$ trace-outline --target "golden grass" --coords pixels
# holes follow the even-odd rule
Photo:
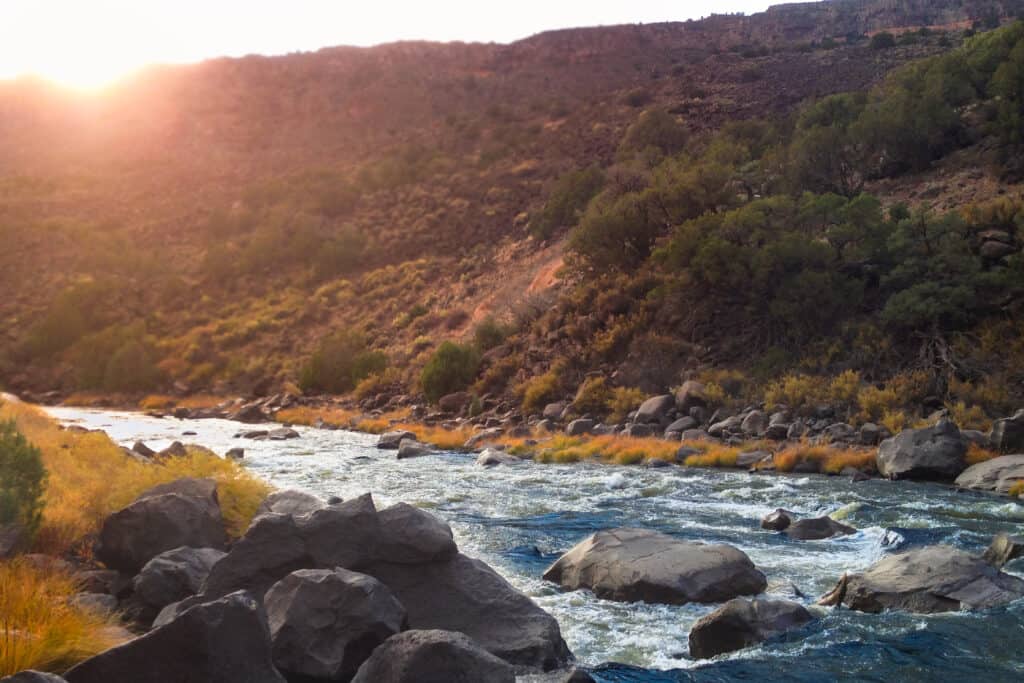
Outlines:
[[[639,464],[649,460],[662,460],[673,462],[679,445],[675,443],[653,438],[636,438],[608,435],[589,437],[573,437],[562,435],[557,435],[538,444],[536,458],[538,462],[559,463],[569,463],[587,460],[595,460],[622,465]]]
[[[876,454],[874,450],[859,449],[844,449],[826,445],[813,445],[806,443],[801,443],[789,447],[775,454],[773,460],[776,470],[783,472],[793,471],[797,466],[803,463],[816,463],[819,472],[829,474],[837,474],[847,467],[852,467],[858,469],[874,469],[876,460]]]
[[[683,463],[687,467],[736,468],[737,459],[740,452],[739,448],[716,444],[693,442],[685,445],[702,450],[702,453],[688,456]]]
[[[388,431],[408,431],[414,433],[418,441],[425,443],[444,450],[458,450],[463,448],[467,440],[477,433],[473,427],[467,426],[452,430],[441,427],[406,423],[396,423],[388,427]]]
[[[343,408],[335,407],[313,407],[302,406],[280,410],[276,413],[275,418],[278,422],[310,426],[320,422],[333,427],[345,429],[351,429],[368,433],[378,434],[398,428],[397,423],[408,418],[409,410],[403,409],[387,412],[378,417],[367,417],[358,412]]]
[[[1009,490],[1008,493],[1011,496],[1019,497],[1024,496],[1024,480],[1017,481]]]
[[[968,444],[967,452],[965,458],[968,465],[975,465],[999,457],[1000,453],[983,447],[973,442]]]
[[[190,409],[213,408],[229,400],[222,396],[200,394],[183,397],[173,397],[165,395],[153,394],[145,397],[139,403],[139,407],[144,410],[160,410],[178,407]]]
[[[127,640],[130,635],[118,626],[118,617],[72,606],[68,600],[80,590],[75,580],[66,572],[53,568],[40,568],[19,560],[0,563],[0,678],[27,669],[60,672],[85,659]]]
[[[130,503],[142,492],[156,485],[184,477],[210,477],[217,481],[220,500],[229,533],[237,537],[247,528],[260,503],[271,488],[232,461],[195,448],[183,457],[170,459],[160,464],[145,464],[128,456],[102,432],[83,433],[63,430],[38,408],[23,403],[7,402],[0,405],[0,419],[14,419],[28,440],[41,449],[48,477],[42,523],[34,545],[38,551],[59,555],[68,552],[82,539],[97,532],[106,516]]]

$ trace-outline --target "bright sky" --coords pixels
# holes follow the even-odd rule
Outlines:
[[[0,0],[0,80],[33,73],[69,86],[87,88],[103,86],[149,63],[187,63],[218,56],[239,56],[252,53],[273,55],[339,45],[370,45],[407,39],[509,42],[544,30],[569,27],[686,20],[714,13],[762,11],[774,2],[767,0],[503,0],[499,2],[479,0]]]

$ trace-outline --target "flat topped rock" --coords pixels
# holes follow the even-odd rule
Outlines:
[[[587,538],[556,561],[544,574],[544,578],[570,590],[589,588],[599,597],[614,600],[673,604],[721,602],[742,595],[752,595],[762,592],[767,584],[765,577],[742,551],[729,545],[688,542],[651,530],[628,528],[620,528],[599,532]]]
[[[932,613],[970,609],[983,609],[1003,605],[1024,596],[1024,580],[1002,572],[981,558],[950,546],[938,545],[913,550],[884,558],[863,573],[843,576],[834,590],[820,600],[818,604],[831,605],[843,604],[852,609],[867,612],[880,612],[886,609],[897,609],[920,613]]]
[[[922,429],[910,429],[882,442],[877,457],[879,472],[890,479],[902,479],[952,481],[966,469],[965,453],[967,449],[958,427],[948,420],[941,420],[934,426]]]
[[[1005,494],[1017,483],[1024,480],[1024,455],[1018,454],[997,457],[968,467],[955,481],[957,486],[968,489],[994,492]]]

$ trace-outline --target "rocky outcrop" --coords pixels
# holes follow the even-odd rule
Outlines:
[[[970,466],[959,475],[954,482],[961,488],[1007,494],[1015,484],[1024,480],[1024,454],[1000,456],[999,457]]]
[[[757,644],[812,621],[814,617],[801,605],[791,601],[736,598],[730,601],[715,611],[699,620],[691,629],[689,636],[690,655],[697,659],[710,658],[722,653],[735,651]]]
[[[1024,597],[1024,580],[1003,572],[982,559],[950,546],[938,545],[913,550],[884,558],[863,573],[843,576],[835,588],[818,602],[824,605],[843,605],[862,612],[880,612],[889,608],[921,613],[931,613],[996,607]]]
[[[222,549],[226,541],[226,535],[214,480],[205,479],[181,479],[149,490],[127,507],[109,516],[104,522],[95,547],[96,558],[111,568],[130,573],[136,573],[150,560],[162,552],[183,546]]]
[[[321,680],[349,680],[378,645],[403,629],[406,621],[405,609],[385,586],[371,577],[342,569],[298,570],[275,584],[266,594],[265,603],[271,638],[274,664],[291,680],[298,677]]]
[[[516,677],[513,668],[506,663],[489,653],[464,634],[440,630],[412,630],[393,636],[375,650],[359,670],[352,683],[515,683]]]
[[[256,512],[256,516],[270,513],[296,515],[307,514],[325,507],[324,501],[312,494],[302,491],[289,489],[276,491],[269,494],[260,505]]]
[[[113,681],[145,681],[149,683],[180,683],[184,681],[202,681],[206,683],[286,683],[272,664],[269,632],[265,616],[258,602],[246,593],[235,593],[217,600],[190,608],[169,623],[124,644],[106,651],[77,665],[64,675],[68,683],[109,683]]]
[[[882,442],[877,455],[878,470],[883,476],[893,479],[908,479],[952,481],[966,469],[966,446],[958,428],[951,421],[943,419],[932,427],[906,430],[897,435]]]
[[[721,602],[742,595],[762,593],[766,586],[766,579],[743,552],[731,546],[705,544],[683,541],[658,532],[642,529],[621,528],[598,532],[584,540],[556,561],[544,574],[544,578],[568,590],[588,588],[600,597],[613,600],[673,604]]]
[[[989,438],[992,447],[1002,452],[1024,451],[1024,409],[1016,412],[1012,417],[994,420]]]
[[[380,435],[377,444],[377,449],[396,450],[400,447],[402,441],[406,439],[416,440],[416,436],[413,432],[407,431],[392,431]]]
[[[149,623],[162,608],[199,592],[204,581],[215,563],[225,556],[225,552],[211,548],[201,548],[180,547],[160,554],[150,560],[133,580],[134,599],[146,607],[146,615],[141,618]]]

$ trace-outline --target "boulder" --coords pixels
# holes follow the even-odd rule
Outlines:
[[[1024,480],[1024,454],[1002,456],[970,466],[957,477],[955,483],[959,488],[994,492],[1005,494],[1017,483]]]
[[[692,429],[686,430],[681,434],[681,441],[707,441],[711,440],[710,434],[704,430],[700,429]]]
[[[637,411],[633,422],[640,424],[648,424],[661,422],[668,416],[669,412],[675,409],[676,403],[675,397],[671,395],[662,395],[650,398],[643,402]]]
[[[229,420],[251,424],[266,422],[270,421],[270,417],[264,410],[263,406],[258,402],[252,402],[242,406],[233,412],[228,413],[227,418]]]
[[[595,426],[595,420],[580,418],[569,423],[566,428],[566,434],[570,436],[579,436],[588,434],[592,432]]]
[[[178,457],[183,457],[187,455],[188,451],[184,444],[178,441],[174,441],[170,446],[154,454],[152,457],[156,459],[166,459]]]
[[[25,537],[24,527],[16,522],[4,525],[0,525],[0,560],[4,560],[13,557],[20,548]]]
[[[705,393],[705,388],[703,384],[694,380],[688,380],[681,385],[676,391],[675,396],[676,407],[679,412],[685,414],[690,414],[691,409],[696,407],[703,408],[707,408],[707,399]]]
[[[774,531],[783,531],[788,528],[796,517],[795,513],[779,508],[763,517],[760,524],[762,529]]]
[[[223,549],[226,542],[226,534],[214,480],[207,479],[181,479],[170,483],[158,486],[144,493],[129,506],[107,517],[103,524],[95,549],[96,558],[110,568],[131,573],[137,572],[150,560],[161,553],[182,546]]]
[[[736,598],[699,620],[691,629],[689,636],[690,655],[697,659],[711,658],[719,654],[743,649],[777,636],[812,621],[814,617],[800,604],[783,600],[750,599]]]
[[[393,635],[402,631],[406,621],[405,609],[385,586],[372,577],[338,568],[332,569],[297,570],[269,588],[264,600],[270,632],[274,665],[290,679],[350,680],[376,647]]]
[[[516,666],[537,670],[552,670],[566,664],[572,658],[562,638],[557,621],[529,598],[518,591],[486,564],[457,553],[445,561],[416,565],[402,565],[380,561],[362,570],[386,584],[408,611],[409,628],[458,631],[470,637],[490,653]]]
[[[1016,412],[1012,417],[995,420],[989,436],[989,440],[993,448],[1002,452],[1024,451],[1024,409]]]
[[[374,559],[397,564],[415,564],[442,561],[452,557],[458,552],[450,526],[434,515],[405,503],[400,503],[378,512],[379,534],[374,552]]]
[[[397,459],[410,459],[430,455],[434,452],[431,447],[427,445],[412,439],[404,439],[400,444],[397,455]]]
[[[854,610],[876,613],[890,608],[919,613],[932,613],[996,607],[1024,597],[1024,580],[1000,571],[983,559],[947,545],[937,545],[912,550],[884,558],[863,573],[843,576],[835,588],[818,602],[824,605],[844,605]]]
[[[988,563],[999,570],[1009,562],[1024,555],[1024,536],[1010,536],[1006,534],[998,534],[993,540],[991,544],[984,554],[983,559]]]
[[[109,683],[113,681],[145,681],[149,683],[180,683],[184,681],[202,681],[206,683],[285,683],[285,679],[274,668],[271,657],[269,632],[265,616],[258,602],[246,593],[234,593],[215,601],[190,607],[169,623],[124,644],[110,649],[75,666],[64,675],[68,683]]]
[[[940,420],[936,425],[927,428],[906,430],[897,435],[882,442],[879,448],[877,459],[879,471],[883,476],[893,479],[915,479],[952,481],[966,469],[966,446],[956,425],[948,420]]]
[[[747,469],[766,459],[772,457],[772,454],[766,451],[758,450],[753,451],[747,451],[739,453],[736,460],[736,467]]]
[[[566,404],[562,402],[554,402],[546,405],[542,412],[542,417],[549,420],[556,421],[560,420],[566,409]]]
[[[486,449],[477,457],[476,464],[479,466],[490,467],[500,465],[513,465],[522,463],[522,460],[505,452],[494,449]]]
[[[399,449],[402,441],[407,439],[411,440],[415,440],[416,436],[413,432],[407,431],[393,431],[381,434],[377,441],[377,449],[395,450]]]
[[[290,489],[271,492],[259,506],[256,513],[257,516],[270,513],[297,515],[303,515],[325,507],[325,503],[315,495],[302,491]]]
[[[147,608],[148,615],[141,618],[149,623],[162,608],[199,592],[213,565],[225,556],[225,552],[211,548],[202,548],[180,547],[162,553],[151,559],[142,569],[132,582],[135,599]]]
[[[243,460],[245,456],[245,448],[236,447],[228,450],[225,454],[225,458],[232,460]]]
[[[783,532],[790,538],[796,540],[822,540],[838,535],[848,535],[856,533],[856,529],[842,524],[827,516],[817,518],[803,519],[791,522]]]
[[[753,410],[744,417],[740,425],[740,429],[748,436],[759,436],[763,435],[768,425],[768,418],[765,413],[759,410]]]
[[[156,451],[155,451],[140,440],[134,443],[131,450],[137,454],[147,458],[151,458],[156,455]]]
[[[665,430],[666,433],[671,432],[677,432],[681,434],[687,430],[696,429],[700,424],[693,418],[687,415],[670,424]]]
[[[836,423],[830,425],[823,430],[822,437],[827,443],[856,443],[860,441],[860,434],[857,429],[850,425],[845,423]]]
[[[113,595],[117,595],[124,586],[124,580],[121,574],[114,570],[87,570],[74,573],[74,577],[79,586],[86,592],[99,593],[104,593]]]
[[[496,440],[502,436],[505,431],[501,426],[485,429],[470,437],[464,444],[464,448],[468,450],[473,450],[485,443]]]
[[[462,413],[472,403],[472,396],[467,392],[462,391],[446,395],[440,398],[438,402],[438,409],[443,413],[451,415]]]
[[[775,441],[782,441],[787,439],[789,431],[792,426],[788,423],[776,423],[772,424],[769,424],[764,433],[764,438]]]
[[[411,630],[391,637],[375,650],[358,671],[351,683],[515,683],[516,677],[513,668],[485,650],[463,633],[439,630]]]
[[[656,426],[649,424],[634,423],[628,425],[622,432],[623,436],[634,438],[648,438],[654,436],[656,432]]]
[[[683,604],[691,602],[710,603],[762,592],[767,584],[764,576],[743,552],[731,546],[706,544],[684,541],[652,530],[621,528],[597,532],[584,540],[555,562],[544,574],[544,578],[568,590],[590,588],[598,597],[620,601],[644,601],[650,603]]]
[[[891,437],[889,430],[884,427],[871,423],[866,423],[861,425],[858,434],[859,443],[868,446],[876,446],[883,440]]]
[[[0,679],[0,683],[66,683],[65,679],[53,674],[41,672],[33,670],[27,670],[15,674],[11,676]]]
[[[739,430],[744,420],[738,416],[732,416],[716,422],[711,425],[707,431],[709,435],[717,438],[721,437],[727,432],[731,432]]]
[[[566,673],[561,678],[555,679],[554,683],[597,683],[597,680],[585,670],[578,668],[574,668]]]
[[[300,438],[300,434],[292,428],[283,427],[274,429],[268,431],[267,438],[270,440],[280,441]]]

